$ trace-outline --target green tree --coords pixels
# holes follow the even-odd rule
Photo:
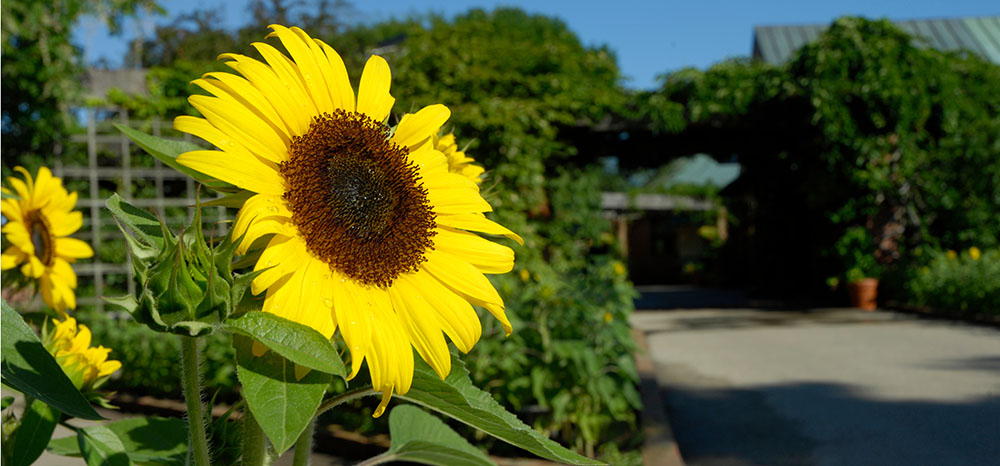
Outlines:
[[[888,22],[847,17],[839,19],[815,41],[799,50],[790,63],[778,67],[747,60],[727,61],[705,71],[685,70],[665,76],[661,90],[640,100],[640,112],[663,137],[663,145],[710,152],[725,157],[737,152],[744,169],[742,188],[755,199],[753,209],[735,198],[731,209],[741,221],[745,233],[742,253],[750,259],[739,268],[770,280],[788,278],[802,290],[822,285],[824,277],[843,271],[833,247],[847,234],[863,229],[871,239],[864,252],[893,270],[908,250],[920,244],[957,249],[997,245],[1000,224],[1000,160],[996,156],[1000,141],[1000,67],[974,55],[929,49]],[[680,115],[681,121],[657,122],[656,115]]]
[[[71,41],[71,28],[81,15],[93,14],[103,18],[113,33],[119,32],[123,20],[141,11],[160,11],[154,0],[64,0],[52,1],[10,0],[2,3],[0,10],[2,33],[2,144],[5,160],[13,162],[14,157],[32,153],[48,157],[65,138],[70,121],[66,109],[79,97],[81,76],[84,72],[80,58],[80,51]]]

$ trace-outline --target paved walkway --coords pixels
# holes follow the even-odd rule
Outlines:
[[[770,311],[758,309],[699,309],[695,310],[639,311],[633,317],[634,326],[646,333],[671,426],[686,464],[694,466],[739,465],[977,465],[1000,464],[1000,329],[920,318],[896,313],[830,309],[803,311]]]

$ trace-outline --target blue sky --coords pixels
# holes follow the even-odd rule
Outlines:
[[[530,12],[558,16],[589,45],[607,44],[616,54],[628,88],[654,88],[656,74],[691,66],[703,68],[729,57],[750,55],[753,26],[758,25],[828,23],[838,16],[852,14],[878,18],[909,19],[995,15],[1000,14],[1000,4],[994,0],[904,0],[782,1],[691,0],[684,2],[670,1],[606,0],[601,1],[579,0],[494,1],[476,0],[431,1],[427,0],[392,0],[370,1],[356,0],[351,2],[357,13],[354,21],[371,22],[431,11],[451,17],[472,7],[518,6]],[[245,22],[248,0],[160,0],[167,11],[167,16],[145,17],[127,24],[123,36],[112,38],[94,18],[86,18],[78,24],[74,33],[77,43],[84,48],[87,61],[92,63],[102,57],[114,66],[120,65],[128,40],[142,31],[150,32],[154,24],[169,22],[173,16],[206,7],[219,10],[228,27],[236,28]]]

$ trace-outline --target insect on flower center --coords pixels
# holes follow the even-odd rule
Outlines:
[[[52,265],[53,258],[53,245],[54,239],[50,233],[50,229],[43,215],[37,211],[31,211],[25,217],[25,223],[35,250],[35,255],[44,265],[48,266]]]
[[[305,135],[293,137],[289,158],[279,169],[288,186],[283,196],[292,213],[292,220],[311,253],[328,264],[332,270],[367,285],[386,287],[400,274],[413,271],[426,260],[425,253],[432,245],[435,223],[433,214],[416,168],[408,159],[407,149],[390,142],[388,128],[364,115],[339,111],[315,117]]]

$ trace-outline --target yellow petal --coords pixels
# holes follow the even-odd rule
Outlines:
[[[103,362],[99,365],[98,378],[110,375],[119,370],[122,366],[121,361],[111,360]]]
[[[494,235],[501,235],[509,238],[523,246],[524,243],[521,237],[505,227],[491,220],[487,219],[484,215],[476,213],[468,214],[440,215],[436,217],[435,221],[440,225]]]
[[[450,110],[442,104],[433,104],[425,107],[415,114],[405,114],[397,127],[391,141],[403,147],[415,146],[437,134],[440,128],[450,117]]]
[[[5,249],[0,257],[0,270],[9,270],[19,265],[27,259],[27,254],[14,246],[11,246]]]
[[[335,329],[332,311],[330,307],[332,295],[331,287],[332,277],[327,263],[311,258],[299,262],[296,275],[301,281],[299,303],[295,310],[289,314],[290,319],[314,329],[328,338],[332,337]]]
[[[391,398],[393,391],[393,387],[385,387],[383,388],[380,402],[376,409],[373,413],[373,418],[377,418],[381,416],[384,412]]]
[[[383,392],[383,399],[373,416],[378,418],[384,411],[389,398],[384,395],[394,392],[401,394],[407,393],[412,382],[413,368],[413,352],[409,341],[392,307],[387,292],[380,290],[375,290],[372,295],[380,295],[374,300],[373,313],[373,325],[370,349],[366,354],[373,387]]]
[[[282,199],[276,196],[257,194],[246,201],[239,211],[231,234],[235,238],[243,238],[237,252],[244,254],[252,243],[263,235],[275,233],[286,233],[290,236],[291,232],[288,224],[291,218],[291,213]]]
[[[260,90],[244,78],[231,73],[215,72],[205,74],[204,81],[213,84],[214,90],[208,91],[221,98],[226,98],[240,102],[245,107],[270,125],[284,142],[287,146],[291,139],[291,133],[271,103],[261,94]],[[216,94],[220,92],[225,94]]]
[[[308,44],[312,41],[304,41],[299,35],[282,25],[273,24],[268,27],[274,31],[272,35],[277,36],[291,56],[297,66],[305,86],[317,108],[319,113],[330,113],[334,109],[326,83],[326,77],[320,69],[316,60],[316,55]]]
[[[512,328],[505,314],[502,300],[489,280],[471,264],[449,253],[439,250],[432,250],[427,255],[427,262],[421,266],[448,288],[469,300],[473,304],[486,308],[503,326],[507,335],[511,334]]]
[[[420,355],[435,371],[443,380],[450,371],[451,360],[447,344],[444,338],[437,314],[420,295],[419,291],[415,289],[400,276],[388,290],[391,302],[410,341]]]
[[[371,344],[373,311],[377,297],[365,287],[358,285],[352,279],[334,273],[332,282],[333,288],[334,314],[339,330],[345,341],[352,357],[350,378],[354,377],[360,368],[363,360],[368,353]]]
[[[305,134],[312,119],[313,114],[308,114],[302,111],[299,104],[295,101],[296,96],[286,90],[280,79],[270,67],[254,59],[238,54],[222,54],[221,58],[233,60],[226,64],[240,73],[255,86],[273,107],[287,127],[292,136]]]
[[[455,173],[445,172],[427,176],[425,174],[422,185],[429,190],[440,189],[469,189],[479,193],[479,188],[478,184],[469,178]]]
[[[399,278],[411,293],[408,299],[414,299],[419,308],[421,301],[427,302],[423,309],[431,312],[437,322],[459,350],[465,353],[471,350],[481,337],[482,329],[480,321],[476,312],[468,301],[443,285],[435,278],[425,271],[404,275]]]
[[[321,67],[330,78],[329,82],[331,94],[331,98],[335,107],[342,109],[346,112],[354,112],[356,107],[354,90],[350,83],[347,71],[343,61],[339,54],[330,46],[318,39],[314,39],[314,42],[321,47],[326,57],[326,65],[324,66],[322,60],[319,60]],[[306,35],[297,28],[292,28],[301,35]]]
[[[193,134],[205,139],[223,150],[242,152],[238,150],[244,148],[255,155],[274,163],[280,163],[288,159],[287,146],[270,125],[255,116],[243,106],[233,101],[226,101],[219,98],[200,95],[193,95],[187,100],[204,115],[207,121],[198,118],[183,116],[175,119],[175,129]]]
[[[60,258],[56,258],[53,263],[51,271],[55,279],[57,279],[72,289],[77,287],[77,276],[68,262]]]
[[[0,202],[0,212],[7,218],[9,222],[23,222],[22,210],[19,203],[12,199],[2,199]],[[4,188],[3,192],[13,195],[11,191]]]
[[[310,119],[319,114],[315,103],[305,89],[301,75],[296,64],[269,44],[261,42],[255,42],[251,44],[262,56],[274,72],[288,95],[292,98],[292,103],[296,105],[297,111],[305,113]]]
[[[43,276],[45,269],[44,264],[33,254],[28,256],[28,260],[21,269],[22,274],[30,278],[39,278]]]
[[[92,257],[94,253],[90,245],[83,241],[74,238],[60,237],[61,238],[56,238],[55,249],[57,256],[66,258],[79,259]]]
[[[385,121],[390,112],[395,100],[390,94],[391,73],[387,63],[381,56],[373,55],[368,60],[363,71],[359,87],[357,105],[357,112],[365,114],[373,120],[380,123]]]
[[[434,149],[428,144],[425,144],[416,149],[412,148],[408,156],[411,162],[418,167],[419,173],[424,179],[448,172],[448,164],[447,159],[441,152]]]
[[[477,212],[487,212],[492,211],[492,207],[485,201],[477,190],[466,188],[437,188],[439,189],[428,190],[428,199],[434,212],[438,214],[459,214]]]
[[[177,159],[178,163],[220,180],[257,193],[281,196],[284,192],[284,182],[273,167],[267,165],[257,158],[242,157],[223,151],[199,150],[181,154]]]
[[[72,234],[79,230],[82,225],[82,213],[77,211],[72,212],[65,212],[58,216],[60,221],[56,222],[52,222],[50,233],[56,236],[67,236]]]
[[[270,289],[273,285],[286,276],[294,273],[299,266],[299,262],[308,258],[305,246],[299,238],[282,235],[275,235],[262,252],[254,268],[255,271],[260,272],[251,283],[251,290],[255,295]],[[273,296],[270,291],[267,297]]]
[[[512,249],[485,239],[475,234],[443,227],[437,229],[433,241],[436,248],[462,258],[466,260],[482,272],[492,274],[499,274],[506,273],[512,270],[514,262],[514,253]]]

